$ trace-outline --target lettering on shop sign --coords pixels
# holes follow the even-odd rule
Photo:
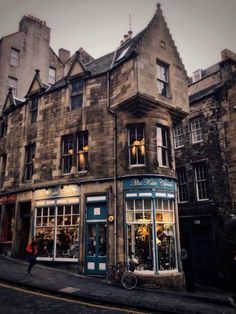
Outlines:
[[[127,188],[138,187],[160,188],[163,189],[174,190],[175,188],[175,184],[173,180],[164,179],[160,178],[146,178],[140,179],[137,178],[133,179],[126,181],[126,186]]]

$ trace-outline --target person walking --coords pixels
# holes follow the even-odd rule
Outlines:
[[[35,238],[32,238],[32,240],[27,246],[26,250],[27,256],[27,260],[29,264],[28,269],[27,267],[27,272],[31,277],[31,271],[33,267],[34,267],[36,263],[36,259],[38,254],[38,247],[37,242]]]

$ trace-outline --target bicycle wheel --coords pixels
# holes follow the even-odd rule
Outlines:
[[[127,272],[129,271],[125,272],[124,272],[122,276],[121,281],[122,286],[126,289],[131,290],[135,288],[137,284],[137,278],[135,274],[131,272]]]
[[[106,281],[109,285],[110,284],[115,281],[116,281],[116,272],[113,268],[109,268],[106,272]]]

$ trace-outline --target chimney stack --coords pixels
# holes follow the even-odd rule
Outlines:
[[[59,58],[63,63],[67,63],[66,62],[70,57],[70,51],[66,50],[67,49],[60,48],[58,54],[59,52]]]

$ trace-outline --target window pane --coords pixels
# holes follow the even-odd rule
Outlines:
[[[72,110],[77,108],[81,108],[83,103],[83,95],[78,95],[74,96],[71,96],[71,108]]]

